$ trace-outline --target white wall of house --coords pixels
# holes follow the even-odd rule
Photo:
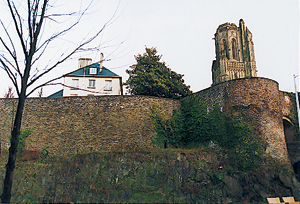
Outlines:
[[[63,91],[63,96],[79,96],[98,95],[121,95],[120,78],[118,77],[90,77],[70,76],[66,76],[64,79],[64,84],[67,86],[64,86]],[[70,87],[74,87],[75,88],[70,88]]]

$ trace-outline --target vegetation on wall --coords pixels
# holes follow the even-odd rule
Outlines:
[[[224,155],[220,155],[213,149],[170,149],[155,149],[155,151],[118,152],[110,151],[102,151],[78,154],[69,157],[50,155],[37,161],[17,160],[12,199],[11,203],[125,203],[222,203],[263,203],[267,200],[260,195],[260,189],[265,193],[273,195],[288,195],[290,188],[281,188],[282,184],[277,172],[283,164],[271,166],[267,171],[249,172],[239,172],[223,163]],[[1,159],[0,164],[0,179],[4,178],[5,159]],[[9,151],[5,149],[1,158],[7,158]],[[225,167],[221,170],[217,168],[221,161]],[[286,177],[290,179],[290,175],[285,171]],[[226,186],[231,184],[232,188]]]
[[[126,73],[129,74],[129,79],[125,83],[126,87],[132,95],[143,95],[156,96],[170,98],[178,98],[182,96],[186,96],[192,93],[189,86],[184,84],[183,75],[177,73],[173,71],[164,64],[166,63],[160,61],[162,56],[157,54],[156,48],[145,48],[146,51],[143,55],[139,54],[135,57],[137,63],[131,66],[130,65],[131,70],[126,70]]]
[[[152,115],[153,122],[156,132],[156,136],[152,138],[153,143],[159,147],[188,148],[199,147],[203,147],[207,146],[211,143],[216,144],[225,149],[239,169],[248,169],[250,170],[260,165],[261,157],[263,153],[261,144],[257,141],[253,135],[253,128],[248,123],[244,122],[242,116],[232,110],[227,110],[221,111],[219,106],[217,104],[212,110],[208,110],[207,105],[200,101],[199,97],[193,97],[181,101],[181,106],[178,111],[174,110],[172,119],[164,120],[159,113],[155,105],[152,108]]]
[[[17,160],[14,187],[11,203],[129,203],[230,203],[263,203],[267,200],[260,193],[278,196],[283,195],[289,195],[291,188],[287,187],[282,188],[282,180],[291,180],[292,174],[283,168],[282,163],[270,163],[262,162],[262,168],[256,171],[240,172],[226,160],[227,156],[219,153],[217,148],[195,149],[180,149],[172,148],[164,149],[157,148],[153,149],[140,149],[136,151],[101,151],[80,153],[68,156],[56,156],[51,154],[46,157],[41,156],[38,160]],[[4,178],[5,161],[8,156],[8,150],[4,148],[0,162],[0,179]],[[284,177],[279,177],[280,172],[284,172]],[[221,163],[224,169],[218,168]]]
[[[290,111],[289,117],[294,124],[299,124],[298,121],[298,116],[297,109],[295,109],[291,108]],[[285,92],[288,96],[292,103],[295,104],[295,108],[296,106],[296,98],[295,93],[291,92]],[[298,125],[296,125],[294,126],[293,127],[295,131],[298,139],[299,141],[299,136],[300,136],[299,132]],[[300,93],[298,93],[298,98],[300,98]]]
[[[298,123],[298,115],[296,111],[297,110],[291,109],[289,110],[291,111],[290,115],[292,122],[296,124]],[[296,98],[295,93],[291,92],[285,92],[288,96],[291,101],[291,102],[295,104],[295,108],[296,106]],[[298,94],[298,98],[300,98],[300,91]]]
[[[20,137],[17,151],[17,158],[21,158],[20,157],[24,150],[25,144],[25,139],[31,134],[32,130],[30,129],[24,129],[26,130],[22,130],[20,133]]]

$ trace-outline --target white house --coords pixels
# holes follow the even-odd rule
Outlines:
[[[63,89],[49,96],[50,97],[56,97],[77,96],[100,95],[123,95],[122,86],[122,78],[123,77],[119,76],[103,66],[103,54],[101,53],[100,63],[92,63],[92,58],[79,58],[78,65],[78,69],[74,71],[64,75],[64,84]]]

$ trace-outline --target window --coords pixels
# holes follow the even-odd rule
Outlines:
[[[103,90],[108,91],[112,91],[112,80],[105,80],[105,89]]]
[[[95,88],[95,80],[89,80],[89,87],[91,87]]]
[[[229,55],[227,47],[227,43],[225,39],[222,40],[223,46],[224,51],[223,51],[227,58],[229,59]]]
[[[79,79],[72,79],[72,88],[75,89],[79,88]]]
[[[236,40],[234,39],[232,39],[232,55],[233,59],[237,59],[236,43]]]
[[[97,68],[90,68],[89,71],[90,74],[96,74],[97,72]]]

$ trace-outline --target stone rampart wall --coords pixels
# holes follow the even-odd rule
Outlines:
[[[180,105],[180,101],[170,99],[142,96],[92,96],[90,97],[37,98],[29,98],[26,102],[23,118],[22,129],[32,129],[33,131],[30,136],[26,139],[25,148],[29,150],[42,150],[46,148],[49,153],[54,154],[71,154],[84,151],[119,149],[119,150],[138,147],[143,148],[152,148],[151,138],[155,133],[150,115],[153,104],[157,104],[160,112],[167,117],[171,117],[173,109],[178,109]],[[292,99],[288,104],[285,96],[289,96],[289,93],[279,91],[278,83],[274,79],[258,78],[248,78],[238,79],[218,84],[193,94],[192,96],[200,96],[202,100],[208,104],[209,109],[214,107],[217,102],[223,110],[223,108],[232,107],[236,110],[242,113],[244,118],[258,129],[261,141],[265,144],[266,151],[273,156],[283,160],[287,160],[288,156],[283,123],[283,117],[288,118],[292,121],[295,120],[295,103]],[[1,146],[5,148],[9,147],[9,138],[12,125],[12,120],[16,111],[17,99],[0,99],[0,130]]]
[[[283,109],[285,114],[289,114],[290,112],[289,107],[284,104],[284,96],[283,92],[279,91],[279,87],[277,82],[270,79],[256,77],[258,78],[243,78],[230,81],[219,84],[198,92],[193,95],[198,96],[203,100],[207,102],[209,108],[212,108],[217,102],[221,108],[232,107],[239,112],[241,112],[244,118],[253,125],[254,125],[260,134],[260,138],[262,142],[266,142],[265,146],[267,153],[268,151],[271,155],[284,161],[288,161],[288,156],[283,124]]]
[[[40,98],[30,98],[26,100],[25,108],[22,123],[22,129],[32,129],[33,131],[30,136],[26,139],[25,145],[25,149],[32,150],[42,150],[46,148],[49,153],[62,155],[85,151],[118,149],[119,150],[138,147],[145,148],[151,147],[151,138],[155,133],[150,115],[153,104],[157,104],[159,110],[166,117],[171,117],[173,109],[177,109],[180,104],[178,100],[165,99],[161,98],[141,96],[91,96],[89,97]],[[0,126],[1,146],[5,148],[9,147],[9,140],[12,123],[12,119],[16,110],[17,99],[0,99]]]

